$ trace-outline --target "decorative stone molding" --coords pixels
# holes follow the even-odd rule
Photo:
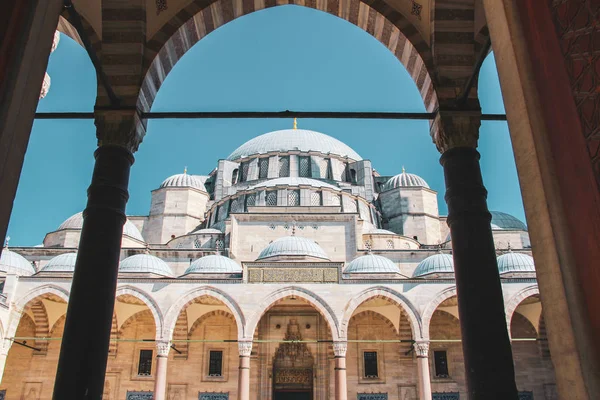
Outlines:
[[[157,356],[162,357],[168,357],[169,352],[171,347],[171,342],[167,340],[157,340],[156,342]]]
[[[337,357],[344,357],[346,356],[347,348],[347,342],[345,341],[338,341],[333,343],[333,347],[334,355]]]
[[[115,110],[95,110],[95,123],[97,131],[98,146],[111,145],[119,146],[125,148],[133,153],[137,150],[146,133],[146,127],[141,118],[140,110],[135,108],[126,108]]]
[[[239,355],[243,357],[249,357],[251,354],[253,342],[251,341],[239,341],[238,344]]]
[[[160,308],[152,298],[141,290],[137,288],[130,286],[122,286],[117,288],[116,294],[117,302],[119,296],[129,295],[135,297],[146,305],[151,312],[153,316],[156,327],[156,337],[163,337],[162,333],[164,324],[164,319]]]
[[[539,289],[537,285],[533,285],[525,288],[520,291],[511,297],[505,304],[505,311],[506,319],[509,335],[511,331],[511,324],[512,318],[516,310],[521,303],[526,299],[532,296],[539,295]],[[539,326],[534,325],[536,330],[539,334]]]
[[[451,148],[460,147],[467,147],[476,148],[479,136],[479,128],[481,124],[481,110],[438,110],[437,114],[430,127],[430,135],[438,150],[442,154]]]
[[[429,347],[430,343],[427,341],[423,341],[419,342],[416,342],[413,344],[417,357],[423,358],[427,358],[428,357]]]
[[[446,300],[452,297],[457,296],[457,290],[455,285],[444,290],[440,293],[426,306],[425,310],[422,315],[423,329],[423,337],[428,339],[429,335],[430,324],[434,313],[440,304]]]

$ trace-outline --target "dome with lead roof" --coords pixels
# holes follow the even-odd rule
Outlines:
[[[526,254],[509,251],[509,252],[499,256],[497,259],[499,274],[510,273],[515,273],[513,272],[522,273],[535,273],[535,268],[534,259],[530,256]]]
[[[70,229],[77,230],[81,230],[83,225],[83,216],[81,211],[66,220],[59,226],[57,230]],[[128,236],[138,241],[145,242],[141,234],[135,225],[131,221],[127,220],[124,225],[123,230],[123,235]]]
[[[403,169],[403,172],[390,178],[383,186],[382,191],[385,191],[400,187],[422,187],[429,188],[429,186],[424,179],[417,175],[408,173]]]
[[[257,260],[265,259],[280,256],[302,256],[318,258],[326,260],[329,260],[328,256],[322,248],[314,241],[306,238],[295,236],[286,236],[277,239],[268,245],[260,254]]]
[[[490,211],[492,218],[491,222],[492,230],[512,230],[527,231],[527,227],[522,221],[515,217],[509,214],[503,212],[495,211]]]
[[[413,277],[419,277],[432,274],[453,274],[454,272],[453,260],[452,256],[448,254],[439,253],[428,257],[419,263],[413,274]]]
[[[169,177],[162,182],[159,188],[163,188],[184,187],[188,187],[200,190],[206,192],[206,189],[203,183],[201,178],[199,176],[191,175],[187,174],[187,171],[182,174],[177,174]]]
[[[196,273],[242,273],[242,269],[240,265],[231,259],[221,255],[208,255],[195,260],[185,272],[185,274]]]
[[[391,260],[383,256],[372,254],[366,254],[368,255],[361,256],[351,261],[344,270],[344,273],[361,273],[365,274],[374,273],[400,273],[398,266]]]
[[[337,139],[319,132],[301,129],[285,129],[263,134],[248,141],[232,152],[227,159],[232,161],[250,156],[275,152],[282,153],[293,151],[309,152],[311,151],[343,157],[347,157],[353,160],[358,161],[363,160],[355,151],[345,144]]]
[[[19,254],[12,251],[5,247],[2,251],[0,258],[0,271],[9,274],[13,274],[21,276],[28,276],[32,275],[36,273],[35,269],[29,261]]]
[[[271,188],[279,186],[290,186],[294,187],[303,186],[308,186],[316,188],[326,188],[338,191],[342,190],[338,187],[326,182],[314,179],[309,178],[293,177],[283,177],[269,180],[262,182],[251,187],[247,190],[254,190],[264,188]]]
[[[73,272],[75,268],[77,253],[73,252],[74,253],[67,253],[59,255],[51,259],[40,271],[47,272]]]
[[[126,258],[119,264],[119,273],[135,273],[154,274],[169,277],[173,276],[172,270],[164,261],[157,257],[147,254],[137,254]]]

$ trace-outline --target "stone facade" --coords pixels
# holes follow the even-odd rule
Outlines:
[[[249,367],[250,399],[277,400],[286,394],[319,400],[336,399],[336,386],[344,378],[349,398],[421,400],[425,379],[434,394],[455,393],[466,399],[466,386],[453,269],[440,270],[436,260],[452,248],[445,217],[438,214],[437,195],[421,178],[404,172],[396,177],[377,176],[368,160],[350,159],[348,154],[334,154],[322,147],[327,135],[297,131],[302,142],[287,149],[259,148],[256,153],[220,161],[209,176],[174,176],[152,193],[152,206],[148,216],[131,216],[123,235],[122,261],[137,254],[140,270],[120,271],[104,395],[105,399],[145,398],[160,387],[157,377],[166,373],[166,399],[237,399],[244,372]],[[4,249],[3,255],[15,252],[34,264],[36,273],[5,273],[0,309],[2,379],[0,386],[8,399],[50,399],[53,386],[74,265],[45,271],[57,255],[76,251],[81,225],[73,223],[46,236],[44,247]],[[511,332],[519,391],[533,393],[535,399],[553,399],[555,378],[547,346],[538,289],[532,265],[518,265],[501,276],[507,316]],[[511,220],[492,226],[497,252],[531,254],[525,224]],[[189,270],[194,260],[211,256],[201,269]],[[352,261],[363,257],[360,267],[346,271]],[[172,182],[195,182],[192,187]],[[427,370],[418,369],[423,358]]]

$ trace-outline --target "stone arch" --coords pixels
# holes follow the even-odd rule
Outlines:
[[[508,330],[510,334],[510,330],[512,318],[516,310],[521,303],[523,301],[527,298],[532,296],[539,295],[539,289],[537,285],[533,285],[525,288],[520,291],[511,297],[505,304],[505,311]]]
[[[214,310],[200,316],[194,323],[190,329],[187,336],[190,337],[194,331],[196,329],[204,322],[208,319],[214,316],[222,316],[232,320],[233,321],[235,321],[235,317],[229,312],[228,312],[221,310]]]
[[[355,319],[366,316],[371,316],[380,319],[394,332],[396,336],[399,336],[399,332],[394,325],[392,321],[391,321],[385,316],[381,314],[371,310],[366,310],[355,314],[350,318],[349,325]]]
[[[187,358],[189,348],[189,344],[186,340],[188,339],[188,331],[187,310],[183,309],[179,315],[176,321],[175,327],[172,334],[172,340],[184,340],[182,341],[174,342],[172,346],[176,347],[179,352],[174,356],[176,357]]]
[[[424,311],[422,316],[424,337],[429,339],[429,333],[431,321],[433,315],[439,306],[441,304],[448,299],[457,296],[457,290],[455,286],[444,289],[441,293],[440,293],[431,301],[427,305]]]
[[[162,332],[164,323],[163,316],[159,306],[156,303],[153,298],[141,290],[134,287],[128,286],[124,286],[117,288],[116,296],[117,300],[119,296],[128,295],[135,297],[146,305],[153,315],[156,327],[157,338],[160,337],[160,333]]]
[[[123,335],[124,330],[139,320],[147,317],[150,316],[154,317],[151,311],[151,310],[146,309],[135,313],[128,318],[123,323],[118,329],[118,335],[117,335],[120,339]]]
[[[70,38],[85,48],[85,46],[81,37],[74,26],[71,18],[69,12],[65,9],[59,17],[56,30],[57,30]],[[101,49],[102,41],[91,24],[80,14],[80,17],[84,31],[89,39],[92,49],[98,54]]]
[[[48,341],[43,339],[49,337],[50,331],[48,316],[46,310],[46,308],[41,300],[41,299],[33,301],[29,307],[33,315],[35,326],[35,335],[36,339],[34,341],[35,347],[40,349],[40,354],[46,354],[48,347]]]
[[[237,302],[224,292],[214,287],[204,286],[190,291],[178,299],[169,309],[166,314],[164,328],[161,337],[171,339],[179,316],[196,298],[204,296],[212,297],[220,301],[225,304],[235,318],[239,338],[244,337],[245,318]]]
[[[410,301],[399,293],[389,288],[379,286],[367,289],[352,298],[345,307],[342,321],[340,325],[339,337],[347,337],[347,331],[351,317],[360,305],[369,300],[376,298],[384,299],[397,305],[406,315],[409,321],[413,338],[416,340],[423,338],[422,329],[422,322],[418,313]]]
[[[267,311],[278,303],[286,298],[294,296],[309,304],[316,309],[327,322],[329,326],[331,335],[334,341],[338,340],[339,336],[338,331],[339,327],[337,318],[335,314],[328,304],[317,295],[310,291],[303,288],[291,286],[283,288],[273,292],[264,298],[258,305],[255,312],[248,321],[245,331],[248,340],[252,340],[252,338],[260,320]]]
[[[147,41],[144,64],[144,79],[137,105],[143,110],[150,110],[157,93],[170,71],[189,49],[209,33],[235,19],[269,7],[291,4],[313,8],[341,18],[361,28],[378,40],[393,53],[406,68],[416,85],[423,99],[427,111],[432,112],[437,108],[437,97],[432,79],[433,59],[429,45],[416,28],[406,17],[385,3],[366,0],[350,0],[343,2],[336,0],[323,0],[319,2],[307,2],[296,0],[289,0],[282,2],[269,2],[250,0],[194,0],[166,23]]]

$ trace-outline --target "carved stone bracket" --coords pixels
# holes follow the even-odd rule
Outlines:
[[[253,342],[251,341],[239,341],[238,343],[239,355],[245,357],[249,357],[251,354]]]
[[[347,348],[347,343],[348,342],[344,341],[333,342],[333,347],[334,355],[337,357],[344,357],[346,356]]]
[[[156,342],[157,356],[167,357],[169,353],[171,346],[171,342],[166,340],[157,340]]]
[[[428,357],[429,347],[430,343],[427,341],[419,341],[421,342],[416,342],[413,344],[417,357],[423,358],[427,358]]]
[[[438,150],[442,154],[448,150],[455,147],[466,147],[477,148],[479,133],[479,128],[481,124],[481,110],[438,110],[437,114],[430,127],[430,135]]]
[[[126,148],[133,153],[137,150],[144,137],[146,132],[146,128],[141,118],[140,110],[133,108],[110,110],[95,110],[95,123],[97,131],[98,146],[109,145],[115,145]]]

